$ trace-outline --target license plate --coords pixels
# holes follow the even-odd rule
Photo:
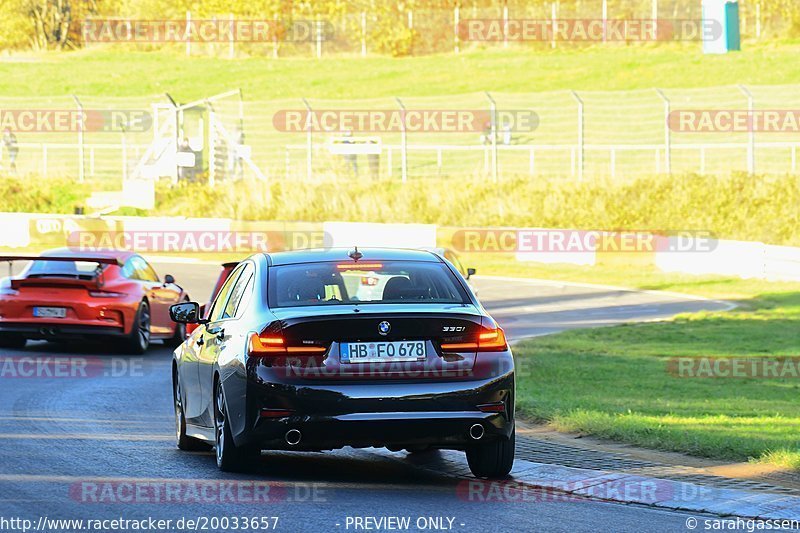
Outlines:
[[[34,317],[51,318],[66,318],[66,308],[56,307],[34,307],[33,312]]]
[[[357,363],[404,361],[415,361],[425,359],[426,355],[426,341],[393,341],[386,342],[341,343],[340,348],[340,354],[342,362]]]

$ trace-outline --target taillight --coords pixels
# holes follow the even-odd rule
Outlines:
[[[497,351],[504,351],[508,348],[504,332],[501,328],[497,327],[493,329],[484,329],[478,335],[477,342],[443,343],[441,345],[442,351],[447,352],[474,351],[488,352]]]
[[[472,351],[477,350],[478,346],[478,342],[465,342],[463,343],[442,343],[441,346],[442,351],[447,352]]]
[[[92,297],[101,298],[113,298],[122,297],[126,295],[122,293],[108,291],[104,291],[90,290],[88,294]]]
[[[489,351],[504,351],[508,349],[506,338],[504,332],[501,328],[497,327],[497,328],[480,333],[478,343],[478,351],[486,352]]]
[[[321,355],[328,351],[326,347],[317,345],[287,346],[284,337],[277,335],[260,335],[255,333],[251,333],[248,345],[248,356],[253,357],[286,356],[291,355]]]

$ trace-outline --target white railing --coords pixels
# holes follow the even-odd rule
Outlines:
[[[652,167],[649,169],[641,168],[641,173],[664,174],[669,167],[666,158],[669,152],[672,158],[683,152],[696,153],[696,166],[693,171],[703,175],[707,173],[706,163],[709,155],[721,150],[740,150],[743,156],[751,146],[747,142],[721,142],[692,144],[684,143],[667,145],[663,144],[587,144],[582,147],[583,152],[594,152],[598,154],[607,154],[609,160],[606,175],[616,179],[618,172],[618,154],[629,152],[653,152]],[[541,144],[507,145],[499,144],[496,148],[499,154],[524,152],[528,155],[527,173],[532,176],[537,174],[537,154],[544,152],[561,152],[569,155],[569,167],[561,174],[578,177],[578,153],[582,150],[579,144]],[[435,153],[437,174],[444,174],[444,156],[451,152],[456,159],[459,153],[468,152],[477,153],[483,156],[482,172],[490,174],[493,145],[463,145],[407,144],[404,149],[409,153]],[[795,174],[798,170],[798,153],[800,149],[800,141],[790,142],[758,142],[754,144],[756,150],[785,150],[785,172]],[[395,172],[395,162],[405,147],[399,144],[383,144],[382,149],[386,158],[386,177],[391,178]],[[302,154],[298,157],[305,162],[308,157],[308,144],[291,144],[285,146],[286,175],[291,177],[292,153],[296,152]],[[328,143],[313,143],[311,152],[318,155],[328,151]],[[523,169],[517,168],[517,173],[525,173]],[[498,157],[502,165],[502,154]],[[683,170],[687,171],[685,164]]]

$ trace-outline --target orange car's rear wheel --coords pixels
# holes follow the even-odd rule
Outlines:
[[[143,300],[140,304],[135,317],[130,334],[127,340],[126,347],[128,352],[134,354],[142,354],[146,352],[149,347],[151,335],[150,329],[151,321],[150,309],[147,301]]]

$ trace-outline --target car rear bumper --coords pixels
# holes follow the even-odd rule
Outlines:
[[[334,416],[291,417],[277,421],[262,422],[250,436],[240,442],[257,444],[263,449],[302,450],[324,450],[341,448],[345,446],[360,447],[384,447],[394,450],[419,447],[431,447],[453,449],[462,449],[478,441],[469,436],[473,425],[481,425],[482,441],[510,437],[513,425],[503,414],[492,413],[448,411],[444,412],[392,413],[356,413]],[[299,431],[297,444],[290,444],[290,429]]]
[[[17,335],[29,339],[39,340],[56,339],[66,339],[73,338],[80,339],[88,337],[113,337],[126,335],[123,328],[109,325],[99,325],[95,323],[83,323],[76,321],[65,321],[45,320],[33,322],[2,320],[0,324],[0,334],[4,333]]]
[[[277,384],[248,383],[246,420],[235,437],[237,444],[252,444],[267,449],[321,450],[347,446],[397,449],[427,446],[452,449],[463,449],[476,441],[470,434],[470,428],[477,424],[481,426],[481,441],[511,437],[514,423],[514,374],[512,370],[502,375],[480,380],[351,383],[343,384]],[[290,415],[277,418],[261,416],[265,410],[286,409],[293,411]],[[502,403],[503,412],[483,412],[477,406]],[[286,441],[289,430],[298,430],[301,436],[299,444],[291,444]]]

